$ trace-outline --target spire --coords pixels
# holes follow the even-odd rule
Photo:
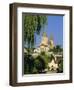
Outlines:
[[[54,44],[53,35],[51,33],[49,40],[49,48],[52,49],[54,48]]]
[[[43,47],[48,46],[48,38],[46,32],[43,32],[42,37],[42,39],[40,45],[41,46]]]

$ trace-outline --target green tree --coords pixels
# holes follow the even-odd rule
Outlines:
[[[27,54],[24,54],[24,74],[32,74],[33,73],[34,63],[34,59],[31,55]]]
[[[63,50],[60,45],[56,45],[56,49],[55,47],[56,51],[57,52],[62,52]]]
[[[35,34],[34,36],[35,33],[40,34],[41,28],[46,24],[47,18],[46,16],[40,15],[25,15],[24,18],[24,41],[26,46],[27,44],[28,48],[30,48],[34,47],[35,39]]]
[[[56,45],[54,48],[49,50],[49,51],[53,51],[55,53],[59,53],[63,52],[63,48],[59,45]]]

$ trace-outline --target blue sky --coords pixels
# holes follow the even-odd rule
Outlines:
[[[63,16],[59,15],[50,15],[48,16],[47,17],[47,25],[44,25],[46,26],[42,28],[40,35],[35,34],[36,40],[36,42],[35,47],[39,46],[41,41],[42,35],[43,30],[45,33],[46,31],[47,36],[50,37],[50,35],[53,35],[54,40],[54,44],[57,45],[61,45],[62,48],[63,46]]]

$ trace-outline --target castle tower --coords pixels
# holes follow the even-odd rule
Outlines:
[[[48,38],[46,33],[44,32],[43,32],[41,44],[45,45],[46,47],[48,44]]]
[[[54,48],[54,42],[53,37],[54,36],[50,35],[49,42],[49,48],[52,49]]]
[[[43,32],[42,39],[40,46],[40,48],[45,50],[46,48],[46,47],[50,46],[48,44],[49,42],[46,32]]]

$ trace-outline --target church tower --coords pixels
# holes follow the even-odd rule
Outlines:
[[[48,46],[48,38],[46,32],[43,32],[41,44],[46,45],[44,46]]]
[[[43,32],[42,39],[42,40],[40,44],[40,48],[44,50],[45,51],[48,47],[49,45],[48,44],[49,42],[46,32]]]
[[[54,48],[54,42],[53,37],[54,36],[50,35],[49,42],[49,48],[52,49]]]

